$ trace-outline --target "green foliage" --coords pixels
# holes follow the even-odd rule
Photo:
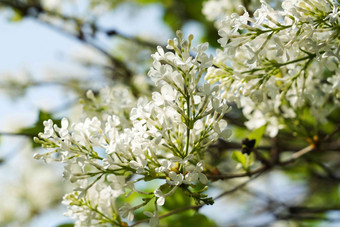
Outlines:
[[[111,8],[114,8],[121,3],[125,1],[123,0],[103,0],[105,1],[101,0],[91,0],[91,7],[93,7],[99,5],[105,4]]]
[[[182,190],[177,190],[176,192],[168,198],[163,206],[163,207],[169,210],[172,210],[188,206],[193,205],[193,199],[184,194]]]
[[[174,31],[181,29],[187,23],[193,21],[198,22],[203,28],[205,33],[202,38],[201,42],[209,42],[210,45],[216,47],[218,46],[217,40],[219,39],[218,33],[215,27],[212,22],[208,21],[202,13],[202,5],[205,0],[134,0],[134,2],[141,4],[161,4],[164,9],[163,21]],[[104,4],[108,5],[112,9],[118,6],[119,4],[125,2],[121,0],[106,0],[102,1],[96,0],[92,0],[90,5],[94,6]]]
[[[267,124],[266,126],[266,124],[262,126],[253,131],[248,137],[249,140],[255,139],[255,143],[254,148],[256,148],[261,140],[263,136],[266,129]]]
[[[74,224],[72,223],[63,223],[65,224],[61,224],[56,227],[74,227]]]
[[[192,226],[207,227],[217,227],[217,225],[213,220],[209,219],[204,215],[196,212],[192,215],[192,212],[184,212],[186,213],[182,213],[176,216],[172,216],[172,221],[166,220],[169,218],[164,219],[162,222],[165,224],[161,225],[162,226],[166,226],[171,227],[169,226],[184,227]],[[163,222],[167,221],[167,223],[166,223]]]
[[[242,168],[246,171],[249,171],[252,164],[253,164],[254,160],[254,154],[251,152],[253,148],[256,148],[261,140],[265,132],[267,124],[264,125],[258,128],[251,133],[249,135],[245,141],[252,142],[255,140],[255,142],[254,146],[249,147],[248,148],[246,143],[246,145],[242,145],[242,152],[240,151],[234,151],[232,155],[232,159],[238,163],[241,164]],[[247,152],[244,152],[245,149],[247,149]]]
[[[44,131],[44,127],[43,122],[47,120],[52,119],[55,124],[60,125],[61,123],[61,119],[53,118],[52,114],[44,111],[42,110],[39,111],[39,112],[37,121],[31,126],[26,128],[22,128],[17,132],[33,138],[34,137],[38,135],[38,133]],[[31,143],[33,144],[33,148],[40,147],[40,145],[36,143]]]
[[[20,22],[24,17],[23,13],[21,13],[23,12],[15,9],[11,10],[13,11],[13,15],[8,19],[12,22]]]
[[[211,46],[217,46],[218,34],[212,22],[206,20],[202,13],[202,5],[205,0],[194,0],[196,1],[188,0],[164,0],[160,1],[164,4],[165,12],[163,19],[172,29],[174,31],[182,28],[187,22],[194,21],[199,22],[202,26],[205,32],[202,42],[208,41]]]
[[[243,152],[238,151],[234,151],[232,155],[232,159],[241,165],[244,170],[248,172],[250,169],[250,168],[254,161],[254,156],[252,152],[250,155],[246,154],[241,153]]]
[[[137,0],[138,3],[144,4],[148,4],[160,2],[159,0]],[[165,4],[166,6],[166,2],[172,2],[172,0],[167,0],[169,1],[164,0],[166,1],[163,0],[163,1]]]
[[[40,110],[38,116],[38,118],[36,122],[33,126],[21,129],[19,132],[19,133],[23,133],[31,136],[35,136],[40,132],[44,131],[44,127],[43,122],[47,120],[52,119],[54,123],[59,125],[61,124],[61,120],[59,119],[54,119],[51,113],[50,113]]]
[[[246,166],[247,160],[246,155],[239,151],[234,151],[232,155],[233,160],[241,164],[243,168],[246,168],[247,164]]]

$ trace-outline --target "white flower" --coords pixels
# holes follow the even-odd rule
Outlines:
[[[63,118],[61,122],[61,128],[60,128],[55,125],[54,126],[55,131],[58,132],[61,138],[67,138],[69,135],[68,129],[69,125],[69,123],[67,119],[65,118]]]
[[[159,91],[152,94],[152,99],[141,98],[136,101],[128,96],[131,94],[124,89],[102,89],[96,97],[90,90],[88,94],[88,106],[84,105],[84,114],[80,120],[70,124],[66,119],[62,120],[61,128],[55,126],[51,120],[45,122],[45,133],[35,140],[54,149],[51,153],[37,154],[35,158],[41,158],[54,160],[52,153],[57,153],[58,161],[65,163],[64,175],[67,180],[81,184],[74,192],[65,197],[65,202],[68,206],[68,215],[76,219],[76,226],[95,225],[105,219],[116,216],[118,211],[122,217],[132,221],[134,210],[146,205],[143,203],[132,208],[128,203],[117,209],[115,199],[128,191],[126,198],[133,192],[139,195],[147,195],[154,194],[158,206],[164,205],[165,199],[174,194],[181,184],[209,183],[203,172],[204,163],[202,159],[207,147],[221,136],[225,138],[229,137],[229,131],[225,129],[227,123],[222,119],[228,108],[226,101],[222,100],[218,87],[204,82],[201,87],[202,77],[212,65],[213,57],[203,53],[209,48],[207,43],[191,48],[192,34],[185,41],[179,31],[178,39],[170,40],[167,46],[175,52],[165,52],[161,47],[153,56],[154,60],[153,65],[148,74]],[[166,180],[166,186],[172,190],[164,194],[159,187],[153,193],[135,189],[135,184],[140,181],[147,181],[154,179]],[[156,207],[155,214],[149,213],[151,225],[158,225],[158,212]],[[190,55],[191,49],[197,52],[195,58]]]
[[[227,124],[226,121],[221,121],[216,123],[215,123],[214,127],[214,131],[221,137],[226,140],[228,140],[232,133],[231,129],[227,128],[226,129]],[[221,129],[222,127],[222,131]]]
[[[54,135],[53,122],[50,118],[49,120],[43,122],[44,128],[45,126],[44,131],[44,133],[39,136],[42,138],[48,138],[53,136]]]
[[[134,209],[132,209],[131,205],[129,203],[125,203],[122,207],[119,208],[119,211],[123,218],[127,218],[130,222],[131,221],[134,219]]]
[[[148,212],[150,211],[145,211],[144,214],[149,217],[150,217],[150,222],[149,220],[150,227],[157,227],[159,224],[159,220],[157,211],[153,212],[155,213]]]
[[[160,206],[164,205],[165,200],[165,196],[162,191],[158,188],[154,191],[154,194],[157,198],[157,204]]]
[[[188,155],[183,159],[181,158],[176,156],[171,158],[171,159],[173,162],[177,162],[181,164],[185,164],[189,161],[195,157],[191,154],[190,154]]]
[[[170,180],[167,180],[167,183],[171,185],[181,185],[183,181],[184,177],[183,174],[180,173],[180,174],[175,173],[177,172],[171,171],[170,170],[169,175]]]
[[[193,171],[192,172],[188,172],[185,176],[185,178],[183,181],[183,183],[188,184],[192,184],[197,183],[198,180],[203,184],[205,185],[208,184],[208,179],[204,173],[202,173],[203,169],[204,169],[204,165],[205,165],[203,160],[199,162],[198,162],[195,167]]]
[[[129,162],[129,166],[134,169],[135,169],[138,174],[143,173],[146,166],[147,162],[144,157],[138,156],[137,158],[136,156],[136,161],[133,160]]]
[[[168,172],[172,164],[172,162],[168,160],[164,159],[160,161],[161,166],[156,168],[156,170],[155,168],[156,172]]]

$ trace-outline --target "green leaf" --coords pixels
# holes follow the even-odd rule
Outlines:
[[[54,119],[51,113],[45,112],[41,110],[39,112],[38,118],[35,124],[30,127],[24,128],[19,130],[20,133],[23,133],[33,137],[34,136],[36,136],[39,132],[43,132],[44,131],[44,127],[43,122],[47,120],[52,119],[54,123],[55,124],[60,125],[61,123],[61,119]]]
[[[252,164],[253,164],[254,160],[254,155],[252,152],[250,155],[246,154],[241,153],[243,152],[238,151],[234,151],[232,155],[232,159],[237,162],[241,164],[242,168],[246,171],[249,171]]]
[[[181,18],[177,17],[179,16],[174,13],[175,12],[170,11],[166,11],[166,12],[163,17],[164,22],[168,25],[174,30],[175,30],[181,27],[181,22],[182,24]]]
[[[232,155],[232,159],[237,162],[241,164],[244,169],[246,168],[247,163],[247,159],[246,155],[239,151],[234,151]]]
[[[186,227],[190,226],[209,227],[217,227],[217,225],[213,220],[209,219],[204,215],[203,214],[195,213],[194,215],[190,215],[190,213],[185,213],[187,214],[183,214],[175,216],[174,216],[170,219],[171,218],[163,220],[162,221],[163,223],[166,222],[166,224],[160,226],[167,226]]]
[[[21,11],[13,9],[15,10],[13,10],[13,14],[12,16],[9,20],[12,22],[18,22],[22,20],[24,15],[23,14]]]
[[[255,139],[256,142],[255,143],[254,148],[256,148],[261,140],[263,136],[267,126],[267,124],[266,124],[262,126],[253,131],[248,137],[249,140]]]
[[[194,199],[192,199],[186,195],[185,195],[183,191],[179,189],[174,194],[167,198],[165,204],[164,203],[163,207],[169,210],[173,210],[178,208],[187,206],[191,204],[192,204],[193,200]]]
[[[158,2],[158,0],[137,0],[138,3],[145,4],[149,4]]]
[[[20,129],[18,132],[26,135],[33,138],[33,137],[39,135],[37,134],[44,131],[44,127],[43,122],[47,120],[52,119],[54,123],[54,124],[61,125],[61,119],[54,119],[51,113],[50,113],[40,110],[39,113],[37,121],[32,126],[25,128]],[[33,144],[33,148],[40,147],[40,144],[34,143]]]
[[[65,224],[61,224],[55,227],[74,227],[74,223],[63,223]]]

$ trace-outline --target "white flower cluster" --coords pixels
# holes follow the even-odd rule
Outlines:
[[[228,101],[233,101],[243,108],[243,113],[250,120],[245,124],[252,129],[267,123],[267,133],[274,137],[283,126],[286,119],[299,119],[306,108],[311,110],[310,115],[320,123],[324,123],[334,108],[339,107],[339,54],[340,50],[339,33],[339,2],[334,0],[285,0],[282,4],[283,10],[275,10],[263,0],[261,7],[255,11],[252,18],[246,10],[241,16],[234,14],[226,17],[222,22],[219,32],[221,38],[219,42],[223,49],[217,51],[217,56],[214,60],[215,67],[210,68],[206,78],[210,83],[220,82]]]
[[[230,109],[221,98],[218,88],[202,81],[202,77],[212,65],[213,57],[204,53],[208,47],[207,42],[192,49],[195,53],[195,58],[190,54],[192,35],[186,40],[182,38],[182,33],[178,32],[178,39],[169,40],[167,48],[171,51],[165,52],[160,46],[153,56],[153,66],[149,72],[149,76],[160,90],[152,94],[152,101],[141,97],[132,109],[134,100],[125,90],[105,91],[105,99],[97,97],[89,91],[87,96],[94,102],[93,106],[101,112],[101,117],[88,117],[81,121],[70,125],[67,119],[63,119],[60,127],[53,124],[52,120],[44,122],[45,130],[34,140],[52,151],[44,154],[36,154],[34,158],[59,161],[65,164],[64,176],[72,182],[77,182],[80,186],[74,192],[65,196],[64,201],[69,210],[68,215],[76,219],[76,226],[88,226],[97,225],[104,226],[108,224],[122,226],[124,217],[131,222],[134,218],[134,211],[147,204],[153,200],[155,205],[154,213],[146,212],[152,226],[158,225],[158,206],[162,206],[166,202],[166,198],[170,196],[180,188],[189,196],[195,198],[196,202],[213,203],[212,199],[203,194],[206,187],[199,192],[193,189],[199,184],[205,186],[209,183],[205,173],[204,153],[209,145],[221,137],[227,140],[231,134],[230,129],[226,128],[227,124],[222,118]],[[137,193],[148,197],[144,198],[144,202],[136,206],[126,203],[120,208],[116,206],[116,199],[126,193]],[[142,191],[137,189],[136,182],[147,181],[158,179],[164,184],[158,186],[152,191]],[[101,104],[95,105],[99,99]]]
[[[86,95],[88,99],[81,100],[83,111],[85,113],[83,117],[84,119],[90,117],[97,117],[100,121],[104,121],[110,116],[114,115],[119,117],[121,127],[131,127],[130,117],[130,113],[131,109],[135,106],[136,102],[135,98],[129,90],[125,87],[121,85],[117,85],[113,87],[106,87],[99,90],[99,94],[96,96],[92,90],[87,91]]]

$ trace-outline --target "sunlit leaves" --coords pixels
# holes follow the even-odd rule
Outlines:
[[[20,129],[17,133],[22,134],[28,136],[32,138],[38,135],[38,133],[44,131],[44,127],[43,122],[49,120],[49,119],[53,119],[53,120],[57,125],[61,125],[61,120],[59,119],[53,118],[52,114],[44,111],[42,110],[40,110],[38,115],[38,119],[37,120],[32,126]],[[40,147],[40,145],[36,143],[32,143],[32,144],[34,148],[39,147]]]
[[[243,154],[242,152],[238,151],[234,151],[232,155],[232,159],[241,165],[242,169],[246,170],[244,171],[249,171],[251,166],[252,165],[254,161],[254,157],[253,153],[247,154]]]
[[[266,126],[266,124],[262,126],[253,131],[248,137],[249,141],[250,140],[254,139],[255,141],[254,149],[255,148],[256,148],[261,140],[265,132],[267,124]]]
[[[12,22],[20,22],[24,17],[23,13],[21,13],[23,12],[15,9],[13,9],[13,15],[8,19]]]
[[[65,224],[61,224],[56,227],[74,227],[74,224],[72,223],[63,223]]]
[[[43,122],[47,120],[51,119],[58,125],[60,125],[62,120],[53,118],[52,114],[44,111],[42,110],[40,110],[38,116],[38,118],[35,124],[30,127],[20,129],[19,132],[20,133],[25,134],[32,137],[37,136],[38,133],[43,131],[44,129],[44,127]]]

